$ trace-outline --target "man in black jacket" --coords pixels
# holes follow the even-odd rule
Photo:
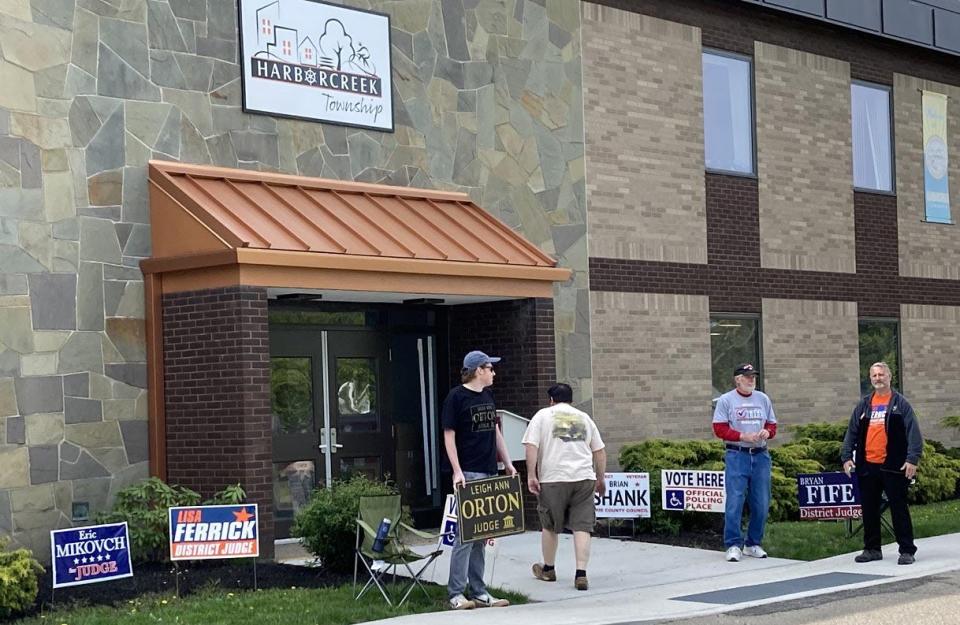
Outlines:
[[[882,493],[886,493],[891,511],[895,536],[899,546],[899,565],[909,565],[915,561],[916,546],[913,541],[913,530],[907,502],[907,487],[915,477],[923,447],[923,439],[912,408],[907,399],[891,388],[891,371],[887,364],[879,362],[870,367],[870,378],[874,391],[861,399],[852,413],[844,439],[841,454],[844,472],[849,476],[855,469],[859,480],[864,532],[864,551],[855,558],[856,562],[868,562],[882,559],[880,518]]]

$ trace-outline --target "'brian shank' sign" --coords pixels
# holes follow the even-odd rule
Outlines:
[[[605,473],[606,491],[603,497],[595,493],[594,498],[597,518],[651,518],[651,508],[649,496],[649,473]]]
[[[458,528],[462,544],[470,542],[525,532],[522,493],[519,475],[488,478],[467,482],[465,486],[458,490]]]

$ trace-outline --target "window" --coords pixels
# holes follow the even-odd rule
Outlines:
[[[754,173],[752,73],[751,61],[745,58],[723,54],[704,52],[703,57],[703,95],[704,117],[705,161],[706,169],[750,174]]]
[[[726,315],[713,315],[710,320],[710,328],[712,371],[712,396],[715,401],[719,396],[733,388],[733,373],[737,366],[744,363],[750,363],[762,370],[760,359],[760,321],[757,317]],[[758,377],[757,386],[759,390],[763,389],[763,375]]]
[[[896,390],[901,390],[900,379],[901,368],[899,342],[899,324],[898,320],[882,319],[860,319],[859,324],[859,341],[860,381],[861,395],[870,392],[869,367],[876,362],[884,362],[889,365],[892,375],[892,385]]]
[[[892,170],[890,104],[890,90],[884,87],[858,83],[852,83],[851,88],[852,130],[853,150],[854,187],[864,189],[883,191],[893,191]]]

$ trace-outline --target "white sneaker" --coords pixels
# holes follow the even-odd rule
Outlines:
[[[738,546],[733,546],[728,548],[726,552],[726,560],[729,562],[739,562],[741,558],[743,552]]]
[[[759,558],[767,558],[768,555],[762,547],[758,545],[752,545],[746,546],[743,550],[743,554],[750,557]]]
[[[449,605],[451,609],[456,610],[474,609],[476,606],[475,602],[467,599],[462,593],[449,598]]]
[[[509,606],[509,601],[506,599],[502,599],[494,597],[488,593],[484,593],[484,594],[473,597],[473,601],[476,605],[476,607],[504,607]]]

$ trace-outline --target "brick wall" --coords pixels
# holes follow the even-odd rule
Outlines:
[[[556,374],[553,302],[547,299],[528,299],[456,306],[449,308],[450,378],[454,385],[459,383],[463,356],[468,352],[476,349],[504,359],[495,366],[496,378],[493,388],[498,407],[528,418],[547,404],[546,390],[557,381]]]
[[[761,258],[763,267],[839,272],[855,272],[850,113],[850,76],[848,63],[757,41],[755,56],[756,128],[758,161]]]
[[[903,386],[905,394],[919,415],[921,430],[926,438],[933,438],[954,446],[960,443],[960,436],[956,430],[944,428],[939,424],[943,417],[960,414],[960,389],[955,382],[960,379],[960,306],[903,305],[901,316],[901,344],[903,365]]]
[[[703,137],[700,29],[586,3],[582,5],[584,105],[586,135],[587,187],[590,200],[588,227],[591,255],[646,260],[705,263],[707,259],[703,177]]]
[[[610,468],[616,467],[622,444],[655,437],[674,438],[706,437],[710,434],[711,367],[708,300],[704,296],[598,292],[591,293],[591,303],[595,397],[593,416],[607,445]]]
[[[854,302],[771,299],[764,299],[762,320],[764,389],[772,400],[779,421],[787,425],[826,421],[837,422],[847,418],[859,397],[859,362],[857,306]]]
[[[920,88],[947,95],[949,99],[947,105],[948,121],[947,136],[949,160],[949,187],[953,222],[960,222],[960,128],[960,87],[895,74],[893,94],[894,104],[894,131],[897,191],[899,210],[900,273],[906,276],[960,280],[960,239],[955,226],[925,222],[925,210],[921,95]]]
[[[248,287],[219,289],[166,295],[162,299],[168,482],[193,488],[205,497],[226,486],[239,482],[247,492],[247,500],[259,504],[260,549],[264,557],[273,557],[272,444],[269,383],[269,344],[266,290]]]

